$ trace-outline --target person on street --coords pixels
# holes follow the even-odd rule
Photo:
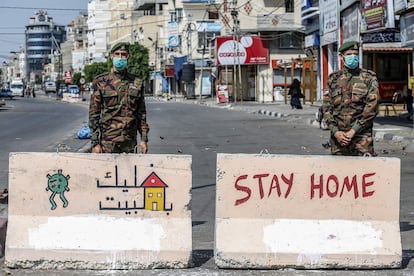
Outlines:
[[[330,143],[332,155],[361,156],[375,156],[372,131],[374,119],[378,113],[378,104],[379,96],[378,83],[376,75],[373,71],[359,68],[359,43],[355,41],[349,41],[342,44],[339,49],[340,55],[344,63],[344,68],[329,75],[327,83],[328,89],[324,96],[323,109],[326,111],[324,115],[331,133]]]
[[[109,54],[113,64],[111,71],[97,76],[93,82],[93,91],[91,95],[89,114],[89,126],[91,131],[92,153],[147,153],[148,149],[148,137],[149,127],[147,123],[146,107],[144,97],[144,89],[142,81],[127,71],[127,66],[129,55],[129,44],[124,42],[119,42],[112,47]],[[141,137],[139,145],[137,145],[137,134],[139,132]]]
[[[409,89],[407,91],[406,103],[408,115],[407,119],[410,121],[413,121],[413,100],[412,91],[413,90]]]
[[[299,80],[295,78],[289,89],[288,95],[290,95],[290,102],[292,109],[302,109],[302,105],[301,104],[300,99],[303,98],[303,94],[301,92],[301,88]]]

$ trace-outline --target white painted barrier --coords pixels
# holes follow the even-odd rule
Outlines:
[[[376,158],[316,156],[228,154],[217,154],[217,171],[215,249],[215,262],[221,268],[280,268],[284,267],[305,268],[397,268],[401,266],[402,254],[399,224],[400,160],[396,158]]]
[[[5,264],[10,267],[20,268],[105,269],[184,268],[190,266],[192,247],[191,214],[189,207],[192,176],[191,169],[191,156],[176,155],[93,154],[75,153],[11,153],[9,169],[9,212],[5,254]]]

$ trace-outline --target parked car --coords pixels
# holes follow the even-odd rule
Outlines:
[[[68,89],[67,87],[68,93],[78,95],[80,94],[80,90],[78,86],[76,85],[68,85]]]
[[[45,92],[48,93],[52,92],[55,93],[57,92],[57,90],[55,82],[45,82]]]
[[[4,89],[4,88],[0,90],[0,97],[3,98],[7,98],[12,99],[14,96],[11,90],[9,89]]]

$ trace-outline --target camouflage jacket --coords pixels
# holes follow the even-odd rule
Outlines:
[[[137,140],[137,130],[141,135],[141,141],[147,142],[149,129],[146,119],[146,109],[144,97],[144,91],[142,81],[131,74],[125,73],[110,72],[99,75],[93,80],[93,92],[91,96],[89,112],[89,126],[91,130],[91,138],[92,144],[97,144],[103,141],[109,141],[116,143],[128,142]]]
[[[329,75],[327,85],[329,90],[324,94],[323,103],[324,117],[333,135],[337,130],[346,131],[352,128],[357,133],[364,131],[368,131],[372,130],[373,122],[378,112],[378,102],[379,98],[378,81],[374,72],[366,69],[360,69],[350,70],[345,68]]]

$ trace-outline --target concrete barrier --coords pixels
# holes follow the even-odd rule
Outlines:
[[[192,247],[191,214],[189,207],[192,176],[191,169],[191,156],[177,155],[90,154],[75,153],[11,153],[9,165],[9,211],[5,255],[5,266],[16,268],[55,269],[121,269],[184,268],[190,266]]]
[[[216,220],[215,229],[215,262],[221,268],[280,268],[287,267],[311,269],[320,268],[348,268],[352,269],[371,268],[397,268],[401,266],[402,254],[399,224],[400,160],[396,158],[374,158],[318,156],[225,154],[217,154]]]

